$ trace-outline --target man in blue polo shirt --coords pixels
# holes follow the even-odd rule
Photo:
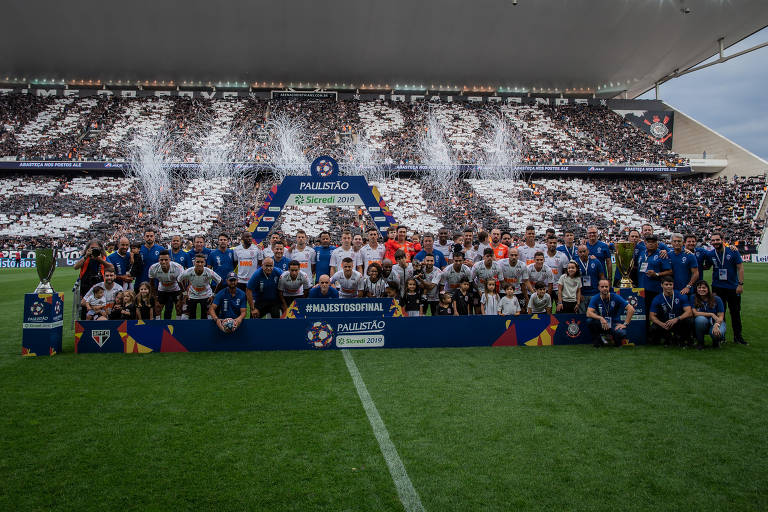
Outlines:
[[[675,233],[671,235],[671,241],[673,249],[668,255],[672,266],[674,282],[674,290],[679,292],[683,295],[690,296],[691,300],[694,291],[693,286],[699,279],[699,272],[697,259],[695,255],[688,252],[683,248],[683,235]]]
[[[722,233],[712,233],[710,240],[715,250],[707,252],[707,260],[712,266],[712,291],[723,300],[726,311],[730,308],[731,325],[734,333],[734,342],[745,345],[747,344],[742,335],[741,306],[741,296],[743,292],[744,276],[743,260],[738,251],[724,246]]]
[[[209,315],[223,332],[232,332],[240,326],[245,317],[247,308],[247,298],[245,293],[237,287],[238,277],[233,271],[226,275],[226,280],[227,286],[216,294],[209,308]],[[224,323],[224,319],[233,319],[233,323],[231,328],[227,329]]]
[[[657,235],[650,234],[645,238],[645,246],[642,248],[638,257],[638,283],[639,287],[644,288],[646,313],[648,312],[653,300],[661,291],[660,279],[666,275],[672,275],[672,267],[669,257],[661,258]],[[650,316],[646,314],[646,327],[650,328]]]
[[[144,245],[141,245],[140,252],[143,262],[143,268],[140,278],[137,283],[138,284],[149,281],[149,277],[148,275],[150,267],[159,261],[159,256],[160,252],[166,249],[162,246],[155,243],[155,230],[152,228],[146,228],[144,234]]]
[[[107,257],[106,261],[112,264],[116,275],[115,282],[119,284],[125,290],[129,289],[134,278],[128,273],[131,267],[130,242],[126,237],[119,238],[117,251],[114,252]]]
[[[318,278],[322,275],[330,275],[330,261],[332,252],[337,248],[334,246],[330,245],[330,233],[326,231],[322,231],[319,236],[321,245],[313,247],[316,253],[316,266],[315,270],[316,274],[316,281],[320,282]]]
[[[416,254],[415,253],[414,259],[422,262],[427,255],[434,255],[434,266],[439,268],[441,270],[447,266],[447,260],[441,251],[434,249],[434,236],[428,233],[423,235],[422,240],[422,250]]]
[[[684,347],[691,345],[692,322],[693,314],[687,296],[675,290],[675,279],[668,275],[661,278],[662,293],[654,298],[648,311],[651,322],[648,338],[651,343],[658,345],[663,338],[666,343]],[[682,236],[680,242],[682,243]]]
[[[263,318],[266,314],[270,314],[272,318],[280,318],[281,314],[281,303],[278,294],[278,285],[280,277],[282,273],[279,269],[274,268],[274,261],[270,256],[263,260],[261,267],[255,271],[249,280],[247,286],[247,298],[251,311],[251,318]]]
[[[278,269],[282,272],[288,272],[291,259],[285,256],[285,250],[284,245],[282,241],[277,241],[272,245],[274,268]]]
[[[629,344],[626,335],[626,329],[629,324],[634,313],[634,308],[623,298],[619,295],[610,291],[610,282],[606,279],[600,279],[598,287],[599,293],[591,298],[587,310],[587,324],[592,334],[594,346],[598,348],[607,343],[603,336],[611,336],[616,347]],[[626,311],[626,320],[621,323],[620,316]]]
[[[180,235],[173,235],[171,242],[170,254],[171,260],[179,264],[186,269],[194,265],[190,254],[182,249],[182,240]]]
[[[192,250],[188,251],[190,257],[193,265],[194,265],[194,259],[197,254],[203,254],[207,257],[211,253],[211,249],[206,246],[205,238],[201,235],[198,235],[193,238],[193,246]]]
[[[710,251],[702,244],[701,246],[697,246],[697,237],[692,234],[685,235],[684,244],[686,252],[694,254],[696,259],[699,275],[698,280],[705,280],[704,271],[711,267],[709,266],[707,259],[707,253]],[[695,290],[691,290],[692,296]]]
[[[234,271],[237,261],[234,251],[229,248],[229,239],[228,235],[221,233],[218,237],[218,247],[210,252],[207,259],[207,266],[211,268],[222,280],[217,287],[216,292],[220,291],[227,285],[225,278],[229,273]]]
[[[324,274],[320,276],[319,275],[318,284],[309,291],[309,298],[314,299],[322,299],[333,298],[338,299],[339,295],[338,290],[334,287],[330,287],[330,277],[326,274]]]
[[[595,258],[590,258],[586,245],[580,245],[577,250],[578,256],[576,260],[582,282],[581,294],[583,299],[579,305],[579,313],[584,314],[586,312],[590,299],[598,293],[597,283],[606,277],[603,265]]]
[[[612,272],[611,251],[609,246],[605,243],[598,240],[598,231],[596,225],[592,225],[587,227],[587,239],[586,246],[590,256],[593,256],[600,261],[604,268],[606,277],[612,276]]]

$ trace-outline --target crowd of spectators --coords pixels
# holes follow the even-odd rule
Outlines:
[[[478,231],[496,228],[510,232],[516,241],[522,238],[526,223],[533,222],[560,230],[572,229],[577,237],[585,236],[585,226],[596,225],[603,240],[613,241],[626,238],[628,229],[644,222],[652,224],[660,234],[678,232],[699,234],[718,230],[725,232],[742,253],[756,253],[764,228],[766,212],[760,212],[768,183],[764,175],[736,179],[691,177],[677,178],[671,182],[654,177],[626,178],[573,178],[521,180],[512,185],[486,180],[460,180],[450,189],[425,180],[394,178],[391,187],[385,182],[378,185],[395,218],[416,234],[436,231],[435,226],[445,226],[453,233],[470,225]],[[187,196],[188,177],[181,175],[173,182],[168,207],[159,212],[152,211],[144,201],[140,183],[130,178],[81,178],[21,174],[0,178],[0,247],[5,249],[54,245],[61,247],[81,246],[89,239],[115,240],[123,236],[137,240],[146,226],[174,226],[174,206]],[[207,216],[212,219],[202,231],[212,237],[223,231],[235,235],[250,225],[274,182],[274,177],[250,176],[245,182],[232,184]],[[329,230],[334,244],[339,242],[342,229],[361,234],[374,223],[364,207],[325,208],[313,214],[313,230],[308,230],[312,240],[314,231]],[[292,231],[303,224],[300,209],[287,230]],[[179,234],[187,241],[201,231],[191,228]],[[282,220],[274,228],[281,230]]]
[[[677,156],[607,107],[583,105],[501,105],[490,103],[459,103],[340,100],[303,100],[243,98],[205,99],[182,97],[152,97],[128,98],[109,96],[94,98],[42,98],[30,95],[0,94],[0,157],[31,160],[42,159],[73,160],[125,160],[129,154],[128,146],[134,134],[166,134],[172,143],[171,159],[181,162],[200,161],[200,142],[208,135],[235,137],[246,147],[241,157],[261,163],[270,163],[271,119],[284,118],[293,120],[303,127],[304,138],[301,142],[307,161],[321,154],[337,155],[339,160],[347,159],[350,140],[366,139],[377,151],[376,160],[385,164],[418,164],[424,162],[419,142],[427,129],[427,116],[437,117],[457,163],[473,164],[484,161],[486,148],[493,134],[489,119],[500,116],[509,123],[517,146],[513,157],[526,164],[598,163],[607,164],[674,164],[680,161]],[[20,135],[25,129],[35,142],[32,146],[20,144]]]

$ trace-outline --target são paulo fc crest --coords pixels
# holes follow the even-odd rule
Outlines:
[[[573,319],[566,322],[567,327],[566,334],[571,338],[578,338],[581,334],[580,321]]]
[[[44,311],[44,307],[42,303],[40,302],[34,302],[30,307],[30,313],[34,316],[38,316],[42,315]]]
[[[333,328],[325,322],[319,321],[313,323],[311,327],[307,331],[306,337],[309,344],[316,348],[324,348],[330,345],[333,340]]]
[[[320,178],[325,179],[334,176],[338,173],[338,164],[335,159],[329,156],[320,156],[311,163],[311,175],[316,178]]]
[[[98,344],[100,348],[106,343],[110,336],[110,330],[106,329],[104,330],[92,330],[91,335],[92,339]]]

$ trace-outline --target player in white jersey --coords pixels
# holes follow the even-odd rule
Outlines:
[[[514,285],[514,292],[521,304],[528,304],[528,291],[527,282],[529,278],[527,266],[517,258],[519,254],[517,248],[510,248],[508,252],[508,259],[504,260],[500,262],[502,277],[505,283]]]
[[[386,296],[385,292],[387,284],[386,280],[382,276],[382,267],[378,262],[372,261],[368,267],[367,275],[364,280],[361,281],[358,288],[358,296],[364,298],[368,297],[375,298],[382,298]]]
[[[173,310],[178,303],[179,310],[181,309],[180,290],[178,279],[184,271],[184,268],[178,263],[171,261],[169,250],[161,250],[158,255],[158,263],[153,264],[149,269],[148,276],[151,282],[152,289],[156,292],[157,299],[155,315],[158,316],[163,309],[163,319],[167,320],[171,319]]]
[[[370,264],[374,262],[381,264],[384,258],[386,250],[383,244],[378,243],[379,231],[374,227],[369,228],[367,233],[368,243],[360,248],[360,254],[362,258],[363,268],[363,273],[367,276]]]
[[[238,287],[245,292],[247,282],[258,267],[258,262],[262,260],[263,258],[261,249],[253,241],[252,232],[246,231],[241,234],[241,244],[233,249],[238,263],[237,267]]]
[[[362,275],[353,268],[353,261],[351,257],[345,257],[341,262],[342,270],[337,271],[332,277],[330,281],[333,286],[338,282],[339,298],[344,298],[346,299],[358,297],[358,292],[360,284],[363,279]]]
[[[501,277],[501,270],[499,265],[495,260],[495,254],[493,248],[489,247],[484,250],[483,259],[472,266],[472,279],[477,287],[478,290],[485,290],[485,282],[490,279],[495,281],[499,281]]]
[[[553,295],[557,297],[558,283],[559,279],[566,271],[569,260],[566,254],[557,250],[557,240],[554,236],[547,238],[547,251],[544,255],[544,263],[551,269],[553,276]]]
[[[535,242],[535,227],[531,225],[526,227],[524,243],[518,246],[518,259],[528,265],[534,262],[535,253],[540,252],[544,253],[548,250],[546,246]]]
[[[429,310],[431,316],[437,316],[437,309],[439,301],[439,295],[440,288],[439,284],[435,283],[436,278],[439,282],[439,277],[441,273],[440,269],[434,266],[435,260],[434,255],[429,254],[424,257],[423,266],[420,271],[414,271],[414,277],[417,281],[423,292],[426,303],[424,310],[424,314]],[[414,259],[414,263],[419,261]]]
[[[178,279],[179,284],[185,289],[182,299],[184,302],[184,314],[182,318],[196,319],[198,306],[200,307],[200,318],[202,319],[207,315],[208,307],[213,296],[212,289],[221,282],[221,277],[209,267],[206,267],[206,258],[204,254],[199,254],[194,257],[193,267],[186,269]]]
[[[453,263],[445,268],[443,271],[433,277],[433,283],[443,287],[444,292],[452,295],[455,290],[459,288],[459,284],[463,276],[471,281],[472,273],[470,267],[464,264],[464,255],[456,252],[453,256]]]
[[[300,229],[296,234],[296,243],[292,249],[288,257],[292,260],[298,261],[300,265],[300,270],[310,278],[314,275],[316,267],[317,252],[311,247],[307,246],[308,238],[305,231]]]
[[[354,269],[358,269],[358,274],[362,268],[362,262],[361,255],[355,252],[353,247],[351,246],[352,236],[350,232],[346,230],[344,230],[341,235],[342,245],[331,252],[330,265],[330,271],[332,276],[336,274],[341,267],[341,263],[344,258],[352,258]]]
[[[534,257],[534,263],[527,266],[529,276],[528,285],[529,293],[533,293],[535,288],[536,283],[541,282],[545,284],[547,292],[550,296],[553,288],[554,277],[552,271],[544,262],[544,253],[540,252],[537,252]]]
[[[438,230],[437,240],[433,243],[433,249],[440,251],[446,259],[446,262],[450,264],[452,262],[453,250],[453,241],[449,239],[449,233],[448,228],[443,227]]]
[[[268,258],[274,258],[274,254],[273,247],[274,249],[274,244],[278,242],[282,242],[282,236],[278,233],[273,233],[270,238],[270,245],[265,247],[261,251],[262,256],[262,260]]]
[[[300,268],[300,263],[296,260],[292,260],[289,264],[289,270],[281,274],[278,283],[278,292],[283,307],[283,311],[287,311],[289,307],[296,298],[308,296],[311,286],[309,277]]]

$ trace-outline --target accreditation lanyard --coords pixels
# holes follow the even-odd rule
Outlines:
[[[605,314],[603,315],[607,322],[610,327],[612,324],[612,317],[610,314],[610,294],[609,296],[607,305],[601,294],[600,298],[604,309]]]
[[[586,264],[584,264],[582,263],[580,258],[577,259],[577,260],[580,266],[583,270],[583,274],[588,274],[588,271],[589,259]]]
[[[578,258],[575,258],[573,253],[571,250],[567,249],[569,248],[565,245],[563,246],[568,256],[569,260],[569,261],[577,259]]]
[[[662,293],[663,300],[664,300],[669,309],[668,312],[668,318],[670,319],[675,318],[675,315],[673,311],[674,298],[674,294],[671,301],[667,301],[667,299],[666,295]]]

